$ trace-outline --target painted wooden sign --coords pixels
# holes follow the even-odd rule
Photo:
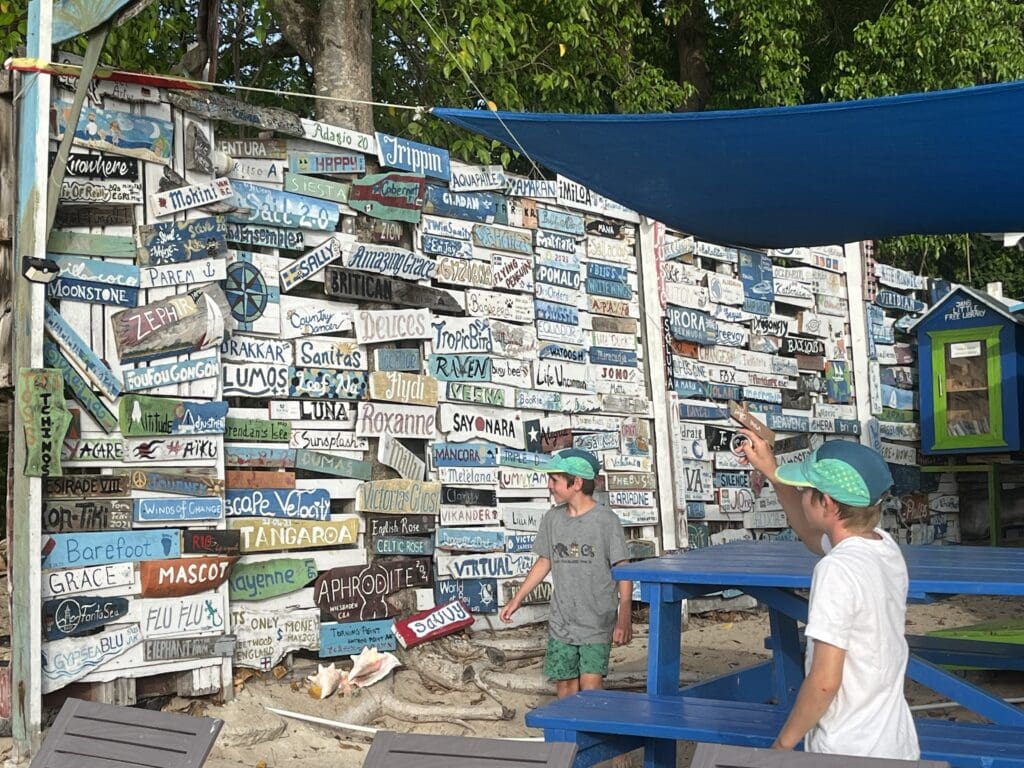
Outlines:
[[[305,368],[293,368],[289,370],[290,380],[288,397],[361,399],[366,396],[367,374],[361,371],[334,371],[327,369]]]
[[[43,559],[42,569],[82,567],[112,563],[151,560],[176,557],[180,554],[180,539],[175,531],[154,530],[148,531],[62,533],[50,535],[44,542],[44,549],[51,547]]]
[[[102,295],[103,288],[120,289],[127,298],[137,297],[137,291],[130,290],[140,285],[140,273],[138,267],[113,261],[106,261],[71,255],[51,254],[50,258],[60,266],[59,280],[68,280],[71,284],[86,283],[97,291],[95,303],[118,304],[117,294],[112,296]]]
[[[318,577],[313,588],[314,599],[322,614],[339,621],[362,621],[385,618],[394,615],[394,610],[383,600],[386,596],[398,591],[430,584],[432,575],[430,558],[399,557],[374,560],[370,565],[346,566],[329,570]]]
[[[431,337],[431,313],[428,309],[407,310],[358,310],[353,313],[353,322],[358,343],[365,344],[406,339],[423,339]]]
[[[280,139],[263,139],[243,138],[241,139],[217,139],[216,144],[216,149],[234,158],[246,157],[251,158],[276,159],[287,159],[286,142]]]
[[[436,604],[441,604],[457,599],[461,601],[474,613],[494,613],[498,612],[497,583],[496,579],[469,579],[437,578],[434,584],[434,599]]]
[[[81,635],[97,628],[113,622],[127,614],[129,609],[129,600],[121,597],[105,597],[73,596],[44,601],[42,607],[44,632],[47,640],[56,640],[62,638]]]
[[[454,354],[485,353],[494,351],[493,338],[490,321],[482,318],[439,318],[429,324],[432,331],[430,338],[433,351],[439,354],[449,353]]]
[[[391,514],[427,514],[436,515],[439,507],[441,486],[435,482],[425,482],[401,479],[376,481],[363,483],[359,488],[356,496],[355,509],[359,512],[371,512]]]
[[[183,211],[208,205],[232,198],[233,194],[231,182],[225,178],[218,178],[208,183],[185,186],[155,193],[150,195],[150,208],[154,216],[161,217],[179,213]]]
[[[413,556],[431,556],[434,551],[434,545],[432,539],[425,537],[412,537],[388,536],[373,539],[370,546],[372,552],[376,555],[392,556],[396,555]]]
[[[323,179],[291,172],[285,175],[284,191],[317,198],[340,204],[347,204],[349,193],[349,185],[330,181]],[[352,156],[361,158],[361,156]]]
[[[167,98],[174,106],[191,113],[212,119],[238,125],[257,127],[263,130],[271,130],[291,136],[300,137],[305,136],[299,117],[287,110],[250,104],[239,99],[209,90],[204,90],[200,95],[179,91],[171,91],[166,94]]]
[[[225,488],[231,489],[248,488],[261,488],[294,489],[295,485],[295,473],[287,471],[225,470]]]
[[[377,153],[381,165],[408,171],[415,174],[422,174],[447,181],[451,176],[448,150],[419,143],[377,132],[375,136],[378,148]]]
[[[357,174],[366,173],[365,155],[346,152],[319,152],[289,151],[287,155],[289,172],[293,175],[298,174],[333,175],[340,174]]]
[[[513,388],[502,385],[492,385],[476,384],[465,382],[449,382],[446,386],[446,399],[450,401],[461,401],[491,406],[512,408],[517,407]]]
[[[585,365],[550,359],[543,359],[536,362],[534,366],[534,386],[540,389],[571,393],[578,392],[593,392],[595,387],[593,370]]]
[[[428,373],[437,380],[448,382],[457,382],[490,381],[493,357],[481,355],[447,354],[431,354],[428,360]]]
[[[286,653],[301,649],[315,649],[320,647],[320,622],[318,609],[312,608],[282,612],[278,611],[259,610],[245,606],[231,606],[231,630],[236,639],[232,663],[237,666],[270,671]]]
[[[367,361],[366,349],[354,341],[331,338],[322,339],[314,338],[301,338],[294,341],[295,359],[297,367],[313,367],[340,370],[367,370]]]
[[[521,323],[532,322],[534,315],[534,301],[531,296],[503,294],[473,289],[466,291],[466,309],[469,315],[476,317],[483,317]]]
[[[214,465],[221,453],[221,438],[217,436],[175,437],[146,437],[125,439],[123,461],[127,463],[161,463],[201,465]]]
[[[353,404],[337,401],[322,401],[314,400],[292,401],[272,400],[269,404],[270,417],[277,419],[286,419],[294,421],[305,420],[317,421],[323,429],[353,429],[355,421],[355,410]]]
[[[379,371],[403,371],[418,372],[422,368],[420,348],[386,348],[374,350],[374,356],[375,368]]]
[[[152,365],[122,370],[125,392],[132,392],[176,385],[211,378],[221,377],[221,367],[215,355],[180,362]]]
[[[125,206],[73,205],[62,205],[57,208],[53,226],[60,228],[82,227],[134,226],[134,207]]]
[[[78,146],[119,155],[124,155],[166,165],[170,162],[174,132],[173,123],[158,118],[90,107],[79,114],[77,125],[74,129],[73,143]],[[68,121],[72,113],[72,103],[61,99],[54,99],[51,108],[51,128],[55,137],[61,140],[68,129]]]
[[[494,489],[445,485],[441,487],[440,502],[445,505],[482,506],[497,506],[497,495]]]
[[[447,573],[458,579],[471,578],[508,578],[525,577],[537,557],[531,553],[488,553],[482,554],[447,556],[437,556],[438,573]]]
[[[235,556],[240,554],[240,532],[232,530],[183,530],[181,534],[181,553],[186,554]]]
[[[342,451],[364,451],[368,449],[368,441],[364,438],[356,436],[354,432],[335,429],[306,429],[293,427],[292,434],[289,445],[297,450]],[[294,466],[295,457],[292,457],[293,464],[289,466]]]
[[[371,462],[309,450],[299,449],[296,452],[296,469],[303,470],[329,476],[365,480],[370,480],[372,469]]]
[[[142,642],[142,633],[139,624],[132,624],[81,638],[68,638],[44,643],[42,649],[42,664],[41,689],[43,693],[50,693],[86,676],[96,668],[121,655]]]
[[[475,224],[472,231],[472,241],[475,246],[492,250],[508,252],[532,257],[534,250],[533,236],[529,230],[485,224]]]
[[[289,442],[292,427],[289,422],[281,420],[237,418],[227,415],[225,429],[225,439],[246,442]]]
[[[224,517],[224,502],[219,498],[140,498],[134,500],[133,521],[141,523],[165,522],[169,523],[203,521],[217,521]]]
[[[255,246],[296,251],[303,250],[305,243],[305,236],[303,230],[272,227],[249,224],[241,224],[229,221],[226,225],[226,240],[246,246]]]
[[[418,405],[436,405],[438,401],[438,382],[433,377],[407,373],[391,372],[374,372],[369,375],[369,395],[371,399],[399,403]]]
[[[472,260],[443,256],[439,256],[436,261],[436,270],[435,279],[439,282],[485,289],[493,288],[493,276],[490,263],[486,261]]]
[[[110,590],[128,591],[123,589],[132,585],[135,573],[133,563],[119,563],[97,566],[50,571],[43,575],[41,594],[44,598]]]
[[[375,648],[381,651],[394,651],[397,647],[397,641],[393,631],[393,622],[389,619],[358,622],[324,622],[320,624],[319,654],[321,658],[327,658],[354,655],[367,648]]]
[[[228,489],[225,494],[225,514],[227,518],[244,517],[271,517],[301,520],[330,521],[330,495],[325,489],[302,490],[264,488],[262,489]]]
[[[144,360],[203,349],[220,343],[223,333],[223,316],[217,300],[224,301],[220,288],[212,287],[203,290],[159,300],[137,308],[123,310],[112,315],[111,322],[118,354],[122,362]]]
[[[227,578],[233,564],[237,561],[237,557],[223,556],[181,558],[143,562],[138,565],[142,597],[181,597],[195,594],[219,587]]]
[[[433,278],[437,272],[438,265],[434,260],[411,251],[393,246],[379,245],[368,243],[357,243],[350,253],[346,253],[343,260],[346,267],[413,281],[426,280]]]
[[[352,326],[352,313],[356,306],[293,296],[281,296],[280,301],[281,314],[280,327],[281,338],[286,339],[317,335],[333,334],[350,330]]]
[[[216,474],[200,472],[181,473],[146,470],[132,470],[128,475],[130,487],[135,490],[142,490],[170,494],[199,497],[218,496],[223,495],[224,483]]]
[[[237,323],[237,331],[277,335],[281,327],[280,307],[279,260],[276,255],[243,251],[234,251],[229,254],[224,292],[231,315]]]
[[[229,218],[240,223],[254,223],[281,227],[298,228],[322,231],[333,231],[338,223],[340,209],[337,204],[311,197],[286,192],[242,181],[234,181],[229,183],[234,192],[232,200],[237,207],[248,210],[248,214],[234,213]]]
[[[145,639],[143,647],[143,654],[145,662],[178,661],[192,659],[227,658],[232,656],[235,649],[236,639],[234,635],[215,635],[203,637],[180,637]]]
[[[439,528],[435,535],[437,548],[447,551],[458,552],[496,552],[505,551],[505,533],[503,528]]]
[[[335,517],[335,519],[320,521],[312,520],[251,518],[230,518],[227,522],[228,530],[241,532],[241,552],[246,553],[279,550],[311,549],[315,548],[348,546],[357,544],[359,529],[359,519],[355,516]]]
[[[425,202],[423,208],[424,213],[475,222],[490,223],[496,220],[498,213],[498,197],[492,193],[482,192],[454,192],[445,187],[428,184]]]
[[[899,310],[912,313],[922,313],[927,307],[923,302],[909,295],[901,294],[891,290],[880,290],[876,296],[874,302],[879,305],[886,308]]]
[[[68,533],[77,531],[130,530],[133,506],[131,499],[92,499],[70,500],[51,499],[44,502],[42,524],[43,533]]]
[[[270,159],[259,159],[233,158],[234,162],[227,174],[228,179],[260,182],[266,184],[279,186],[284,183],[286,164],[282,161]]]
[[[330,238],[320,246],[309,251],[280,270],[279,277],[280,290],[288,291],[300,283],[312,277],[322,271],[325,267],[341,258],[345,250],[354,243],[354,236],[348,235],[337,235]]]
[[[277,558],[260,562],[239,563],[232,569],[229,582],[229,600],[234,601],[260,601],[297,591],[307,585],[317,577],[316,561],[310,558]]]
[[[70,254],[80,256],[101,256],[108,259],[136,259],[136,250],[132,238],[123,236],[105,235],[97,235],[57,230],[51,230],[47,242],[47,251],[62,254]]]
[[[19,397],[18,408],[23,421],[25,454],[24,475],[39,477],[58,476],[62,474],[61,459],[63,441],[72,421],[72,416],[66,405],[63,392],[63,376],[59,370],[51,368],[36,369],[24,368],[19,371]]]
[[[490,486],[497,485],[498,479],[498,469],[494,467],[442,467],[436,469],[437,479],[445,484],[485,485]]]
[[[325,276],[325,294],[331,297],[367,301],[378,301],[396,305],[421,308],[455,314],[464,314],[461,305],[445,290],[417,285],[404,281],[366,272],[328,267]]]
[[[43,493],[45,497],[110,497],[127,496],[130,488],[130,481],[128,476],[124,474],[82,474],[45,478],[43,485]]]
[[[478,443],[455,443],[433,442],[430,446],[431,466],[435,467],[454,466],[493,466],[497,464],[499,448],[491,443],[482,442]]]
[[[491,259],[492,278],[494,287],[499,289],[529,293],[534,291],[533,259],[498,253],[493,253]]]
[[[433,515],[412,514],[408,515],[375,515],[371,514],[365,516],[366,522],[366,534],[372,538],[394,536],[421,536],[434,533],[438,519]]]
[[[373,222],[371,233],[371,240],[376,243],[396,245],[401,244],[404,238],[404,228],[401,222],[378,219]]]
[[[119,424],[122,434],[127,437],[169,435],[223,434],[228,407],[227,401],[202,402],[198,401],[188,401],[172,398],[125,394],[119,401]]]
[[[395,620],[394,632],[402,648],[410,648],[459,631],[472,625],[475,620],[462,600],[456,599],[446,604],[422,611],[406,618]]]
[[[439,513],[439,523],[444,526],[456,526],[489,525],[501,522],[501,516],[497,507],[492,505],[467,506],[455,504],[457,505],[441,505]]]
[[[123,389],[122,382],[110,370],[68,323],[53,307],[45,305],[45,326],[47,332],[68,357],[82,369],[103,395],[112,400],[116,399]]]
[[[378,444],[377,458],[379,462],[396,470],[401,478],[419,481],[424,478],[425,462],[400,442],[392,433],[382,434]]]
[[[461,165],[451,166],[450,173],[449,188],[453,191],[465,192],[470,191],[501,190],[505,188],[507,181],[503,166],[499,165],[471,166]]]
[[[703,345],[709,345],[714,344],[717,336],[717,325],[716,320],[706,313],[681,307],[669,306],[667,310],[669,321],[670,331],[674,339],[691,341]]]
[[[227,620],[224,614],[224,599],[220,594],[210,596],[198,595],[145,601],[142,608],[141,625],[144,636],[148,638],[227,630]]]
[[[326,123],[305,119],[300,120],[306,139],[368,154],[377,154],[377,143],[374,136]]]
[[[415,223],[419,221],[426,191],[426,184],[423,175],[391,173],[367,175],[352,182],[348,202],[352,208],[374,218]]]
[[[78,203],[118,205],[139,205],[143,203],[141,186],[138,182],[122,180],[102,180],[64,179],[61,184],[59,195],[60,201],[70,203]]]
[[[521,413],[498,408],[480,407],[470,408],[443,402],[440,406],[440,428],[452,442],[463,442],[479,438],[502,445],[514,448],[525,448],[525,439]]]
[[[221,356],[224,360],[233,361],[275,365],[292,366],[294,359],[292,343],[275,340],[235,334],[224,340],[220,347]]]
[[[181,264],[169,264],[161,266],[149,266],[140,268],[140,284],[142,288],[174,287],[181,285],[197,284],[224,280],[226,276],[226,261],[222,259],[204,259]]]

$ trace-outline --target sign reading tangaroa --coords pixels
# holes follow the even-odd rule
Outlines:
[[[441,289],[418,285],[402,280],[346,268],[327,267],[324,288],[326,295],[335,298],[352,299],[366,301],[377,301],[400,306],[408,306],[454,314],[464,314],[464,310],[451,294]]]
[[[218,587],[226,580],[229,572],[238,557],[218,556],[196,557],[150,561],[139,563],[141,593],[143,597],[180,597],[194,594]]]
[[[359,527],[359,517],[352,515],[324,521],[308,520],[252,518],[231,518],[227,520],[228,530],[237,531],[241,536],[240,550],[244,553],[279,550],[307,549],[356,545],[358,541]]]

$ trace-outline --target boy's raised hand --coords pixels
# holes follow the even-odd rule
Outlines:
[[[511,623],[513,615],[519,607],[519,603],[513,599],[503,607],[499,613],[499,617],[503,623]]]
[[[748,464],[760,472],[768,479],[773,479],[778,465],[771,447],[766,441],[750,430],[744,428],[737,431],[747,439],[738,449],[743,455],[740,462]]]

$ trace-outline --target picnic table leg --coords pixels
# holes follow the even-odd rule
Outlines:
[[[646,739],[644,750],[644,768],[676,768],[676,742],[668,739]]]
[[[673,695],[679,692],[681,625],[681,596],[678,589],[674,585],[654,583],[642,585],[642,597],[648,601],[650,610],[647,679],[647,690],[648,694]]]
[[[773,692],[776,702],[781,706],[789,708],[794,704],[798,690],[804,679],[803,662],[797,620],[807,621],[807,602],[787,590],[774,588],[758,587],[746,589],[747,593],[766,605],[769,609],[773,672]]]

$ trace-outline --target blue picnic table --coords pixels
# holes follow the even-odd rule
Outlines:
[[[706,741],[743,746],[769,747],[784,722],[803,679],[803,641],[798,625],[807,621],[807,599],[797,591],[810,589],[813,568],[818,558],[799,542],[737,542],[634,562],[614,569],[615,578],[639,581],[641,598],[650,605],[647,692],[586,691],[527,713],[526,724],[545,729],[545,739],[577,743],[577,768],[583,768],[638,747],[645,747],[645,768],[675,768],[676,740]],[[907,676],[990,721],[985,724],[918,718],[917,725],[924,759],[948,760],[953,766],[967,768],[1024,768],[1024,712],[990,693],[942,668],[942,664],[979,664],[1005,669],[1024,669],[1021,646],[930,638],[907,638],[911,648]],[[769,612],[771,660],[681,689],[680,685],[681,601],[731,588],[738,589],[764,604]],[[909,601],[935,601],[956,594],[1024,596],[1024,550],[933,546],[903,546],[909,574]]]

